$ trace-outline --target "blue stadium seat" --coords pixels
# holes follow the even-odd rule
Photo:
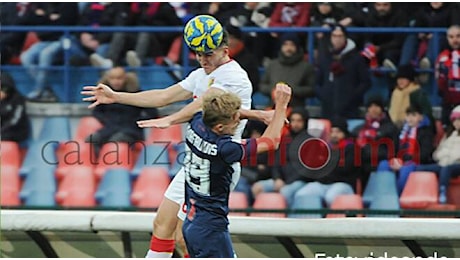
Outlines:
[[[366,208],[372,203],[375,198],[386,195],[393,195],[398,197],[398,193],[396,187],[396,178],[395,173],[388,171],[382,171],[378,172],[373,172],[370,176],[367,185],[364,190],[363,197],[363,202]]]
[[[99,185],[95,194],[95,198],[97,202],[100,206],[115,207],[119,207],[130,206],[131,183],[129,174],[129,170],[118,168],[113,169],[109,169],[104,175]]]
[[[23,179],[30,174],[29,173],[34,171],[34,170],[43,166],[51,166],[56,167],[58,160],[56,154],[56,150],[58,147],[58,143],[54,142],[33,141],[28,149],[23,162],[22,166],[20,167],[19,174]]]
[[[171,167],[169,170],[169,175],[171,179],[176,175],[183,165],[184,164],[185,152],[185,144],[183,143],[179,143],[181,144],[174,145],[174,148],[177,153],[177,158],[172,162],[171,163]]]
[[[52,207],[56,206],[55,197],[55,193],[51,191],[36,190],[31,192],[29,196],[27,196],[24,200],[24,205],[27,206],[48,207]]]
[[[348,126],[348,130],[349,132],[353,132],[354,129],[359,126],[363,124],[364,124],[365,120],[363,119],[349,119],[347,120]]]
[[[52,141],[63,142],[71,140],[70,126],[70,122],[68,117],[60,116],[52,117],[47,117],[44,122],[39,136],[38,140],[47,142]]]
[[[152,166],[162,166],[169,170],[169,164],[170,166],[168,151],[164,145],[158,144],[152,144],[144,147],[139,155],[136,163],[132,171],[132,177],[137,178],[141,171],[143,167]]]
[[[41,194],[46,194],[51,193],[53,196],[53,202],[54,200],[54,194],[57,189],[57,185],[56,180],[54,175],[55,167],[54,165],[43,165],[33,169],[28,175],[24,182],[19,195],[22,201],[28,202],[38,191]]]
[[[376,196],[371,203],[369,209],[374,210],[399,210],[400,208],[399,199],[397,195],[379,195],[381,196]],[[378,214],[368,214],[367,217],[390,217],[397,218],[400,216],[398,215],[390,214],[392,215],[384,214],[386,215]]]
[[[290,208],[294,210],[297,209],[303,209],[307,210],[314,209],[322,209],[322,202],[321,197],[317,196],[313,197],[309,197],[302,196],[298,197],[295,197],[293,204]],[[288,218],[322,218],[322,215],[318,213],[316,214],[311,213],[309,214],[298,214],[290,213],[289,215],[288,213]]]

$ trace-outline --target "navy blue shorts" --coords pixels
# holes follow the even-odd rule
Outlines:
[[[202,226],[194,224],[187,219],[183,223],[183,234],[190,257],[197,258],[234,258],[234,253],[231,240],[230,235],[228,231],[218,231],[212,230]]]

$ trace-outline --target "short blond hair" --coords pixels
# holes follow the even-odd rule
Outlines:
[[[211,128],[218,124],[224,124],[230,122],[241,106],[241,99],[236,95],[232,93],[221,93],[217,94],[213,93],[205,96],[203,102],[203,121],[205,125]]]

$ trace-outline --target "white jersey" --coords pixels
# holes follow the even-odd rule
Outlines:
[[[211,87],[219,88],[227,92],[233,93],[240,97],[242,102],[241,108],[251,110],[251,105],[252,85],[247,74],[236,61],[230,59],[230,61],[218,67],[218,68],[208,75],[202,67],[193,71],[183,80],[179,83],[184,89],[193,93],[194,98],[197,98],[201,96]],[[174,202],[180,205],[184,205],[185,187],[185,177],[184,168],[182,167],[173,179],[165,193],[165,197]],[[232,165],[234,171],[232,178],[231,190],[235,187],[238,181],[241,171],[240,163],[236,163]],[[233,137],[236,140],[240,140],[247,121],[242,119]],[[183,207],[178,213],[178,217],[183,220],[185,219],[185,214],[186,210]]]
[[[215,70],[207,75],[203,68],[200,68],[193,71],[183,80],[179,84],[185,89],[193,93],[194,98],[200,97],[211,87],[219,88],[221,90],[235,94],[241,98],[242,103],[241,107],[244,109],[251,109],[251,97],[253,88],[246,71],[234,60],[230,60],[230,61],[220,66]],[[233,138],[240,139],[245,127],[247,120],[241,120]]]

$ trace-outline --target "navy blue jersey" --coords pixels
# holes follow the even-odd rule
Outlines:
[[[255,139],[247,139],[245,146],[231,139],[231,136],[227,135],[220,136],[210,130],[202,121],[202,112],[195,114],[186,132],[186,155],[184,161],[184,169],[186,178],[185,187],[185,200],[187,207],[187,218],[195,224],[201,224],[211,229],[218,230],[227,230],[228,222],[227,216],[228,212],[228,202],[230,190],[231,178],[233,171],[232,164],[240,161],[250,155],[256,155],[256,143]]]

